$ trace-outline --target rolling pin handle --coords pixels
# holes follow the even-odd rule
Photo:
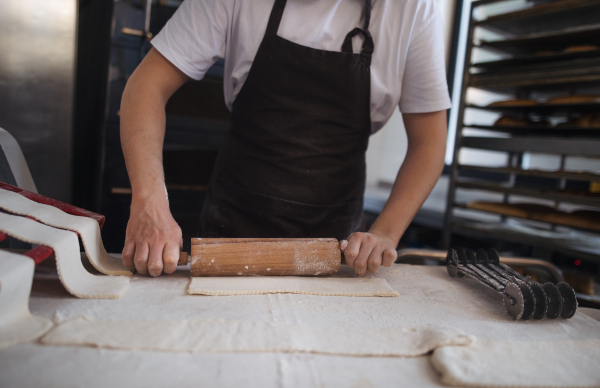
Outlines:
[[[180,254],[179,259],[177,265],[180,266],[187,265],[188,263],[188,256],[187,252],[182,251]]]

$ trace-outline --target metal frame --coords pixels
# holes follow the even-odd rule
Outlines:
[[[521,83],[534,85],[543,89],[547,83],[562,89],[565,79],[560,73],[554,80],[550,71],[546,80],[536,74],[536,80],[526,79],[516,83],[508,77],[505,86],[495,80],[487,85],[482,82],[482,74],[493,77],[496,71],[500,80],[507,72],[505,66],[497,66],[492,62],[471,64],[473,47],[489,48],[502,47],[505,43],[485,43],[476,47],[473,40],[476,27],[490,29],[504,27],[497,24],[508,20],[511,24],[510,16],[493,17],[494,23],[476,21],[475,14],[477,7],[506,0],[482,0],[473,2],[464,1],[461,23],[463,30],[459,35],[459,46],[462,39],[466,40],[463,54],[456,62],[465,64],[453,74],[455,79],[461,78],[462,88],[453,92],[454,104],[449,123],[449,135],[454,137],[447,143],[452,146],[447,155],[453,157],[449,174],[450,178],[441,246],[445,249],[450,248],[452,233],[495,238],[549,248],[555,251],[587,259],[600,260],[600,256],[585,249],[578,250],[547,239],[537,238],[518,232],[508,233],[481,228],[479,222],[465,223],[464,217],[456,218],[452,211],[462,205],[456,203],[456,190],[461,189],[484,191],[504,194],[504,201],[508,202],[511,195],[516,195],[554,201],[556,206],[560,203],[569,203],[596,207],[600,207],[600,198],[592,196],[588,197],[567,192],[561,193],[557,191],[565,188],[566,180],[595,181],[595,174],[580,174],[561,171],[554,172],[528,171],[521,168],[524,152],[533,152],[559,155],[563,166],[566,155],[600,158],[600,129],[579,128],[573,133],[569,133],[568,128],[550,128],[545,134],[543,128],[530,128],[520,134],[518,129],[488,128],[493,131],[509,133],[512,137],[502,138],[463,136],[463,129],[467,127],[485,129],[485,126],[464,123],[464,113],[467,108],[487,110],[493,112],[521,115],[529,113],[554,114],[563,112],[597,112],[600,103],[522,106],[518,107],[488,107],[469,104],[465,101],[468,87],[492,90],[510,90],[519,98],[524,98],[531,90],[531,86],[521,87]],[[507,167],[501,168],[467,166],[463,169],[459,164],[459,150],[464,147],[507,152],[509,156]],[[554,69],[557,65],[551,61],[558,58],[571,59],[577,56],[572,54],[556,54],[531,60],[527,55],[497,61],[499,65],[504,62],[523,66],[516,70],[520,72],[522,68],[536,72],[535,63],[542,69]],[[595,81],[600,80],[600,61],[596,50],[584,55],[587,59],[577,62],[590,65],[567,79],[580,84],[591,78]],[[517,174],[557,179],[556,191],[515,186]],[[466,179],[460,175],[461,170],[493,174],[507,174],[506,186],[485,180]],[[570,9],[600,6],[598,0],[561,0],[561,6],[573,5]],[[534,40],[543,37],[570,35],[571,31],[524,35],[524,39]],[[545,23],[543,15],[528,10],[513,12],[516,16],[526,13],[534,15],[535,21]],[[597,26],[580,28],[582,34],[598,33]],[[470,68],[476,68],[486,73],[471,73]],[[519,41],[519,37],[507,37],[509,41]],[[559,3],[545,7],[558,7]],[[565,93],[570,90],[564,86]],[[557,18],[557,12],[551,16]]]
[[[460,100],[458,108],[453,107],[451,112],[450,119],[455,118],[455,122],[449,124],[454,126],[455,129],[450,176],[450,180],[447,197],[446,212],[444,219],[444,228],[442,238],[442,247],[449,248],[451,235],[450,225],[452,221],[452,208],[455,202],[456,190],[456,184],[458,177],[459,152],[462,140],[462,134],[464,119],[464,113],[466,105],[466,94],[469,83],[469,67],[472,50],[472,44],[475,26],[473,15],[473,11],[474,3],[467,1],[463,1],[463,18],[461,24],[467,14],[468,16],[468,32],[466,40],[466,47],[463,59],[462,85],[460,89]],[[454,92],[454,96],[458,95]],[[449,135],[453,135],[450,131]],[[457,114],[452,113],[457,112]]]
[[[542,269],[551,275],[554,282],[560,282],[564,281],[564,277],[562,271],[557,267],[550,263],[540,259],[513,257],[500,257],[500,262],[510,266],[518,266]],[[425,260],[427,259],[439,261],[441,265],[446,265],[447,251],[422,249],[403,249],[398,251],[398,258],[397,263],[410,260]]]

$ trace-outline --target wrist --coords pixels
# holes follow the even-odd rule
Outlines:
[[[132,204],[146,204],[151,203],[151,204],[160,206],[162,203],[168,207],[169,203],[166,188],[163,183],[163,185],[158,185],[154,187],[138,188],[132,188]]]
[[[397,245],[399,240],[399,237],[397,240],[393,232],[379,229],[377,228],[373,228],[373,227],[369,229],[368,233],[373,234],[377,236],[388,240]]]
[[[395,245],[397,246],[403,233],[403,230],[398,230],[398,225],[386,225],[382,220],[378,219],[371,227],[368,232],[387,239],[391,241]]]

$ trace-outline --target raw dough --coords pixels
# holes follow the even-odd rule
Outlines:
[[[570,46],[566,48],[563,52],[566,53],[580,52],[587,51],[596,50],[600,49],[600,47],[595,45],[587,45],[583,44],[585,45],[580,45]]]
[[[179,320],[96,321],[80,317],[62,323],[43,337],[41,343],[49,345],[84,345],[106,348],[198,353],[235,352],[299,352],[356,356],[394,356],[409,357],[423,355],[440,346],[457,345],[470,345],[474,339],[452,328],[425,326],[416,328],[396,327],[377,328],[328,326],[324,327],[268,322],[257,322],[217,319]]]
[[[569,213],[555,209],[545,205],[529,203],[515,203],[511,204],[481,201],[475,201],[467,204],[467,208],[477,210],[485,211],[509,216],[556,224],[566,226],[596,230],[600,230],[600,212],[591,210],[576,210]]]
[[[510,216],[529,219],[533,219],[538,214],[548,214],[557,211],[549,206],[544,205],[525,203],[512,204],[483,201],[475,201],[467,204],[467,207],[470,209],[486,211],[500,214]]]
[[[52,327],[52,322],[48,319],[31,315],[29,308],[29,300],[34,270],[34,262],[30,258],[0,250],[0,348],[35,339],[42,335]]]
[[[96,276],[91,274],[83,267],[79,250],[79,240],[74,232],[54,228],[23,217],[0,213],[0,231],[23,241],[35,244],[41,244],[52,248],[55,253],[58,272],[60,279],[67,291],[78,297],[83,298],[117,299],[125,292],[129,285],[129,277],[121,276]]]
[[[545,120],[534,121],[529,119],[523,119],[508,115],[503,115],[496,120],[493,125],[494,126],[506,127],[511,126],[521,127],[536,128],[545,128],[550,126],[549,122]]]
[[[530,122],[526,119],[517,118],[517,117],[503,115],[503,116],[500,117],[494,122],[493,126],[512,126],[527,127],[528,123]]]
[[[545,104],[575,104],[592,103],[596,103],[600,102],[600,95],[571,95],[567,96],[560,96],[551,98],[546,101]]]
[[[573,118],[565,122],[560,123],[556,125],[556,128],[565,128],[574,127],[589,128],[593,128],[600,127],[600,113],[587,113],[582,115],[578,118]]]
[[[54,227],[73,231],[79,234],[83,243],[86,253],[92,265],[99,271],[108,275],[122,275],[127,276],[132,275],[132,271],[126,268],[122,263],[122,259],[108,255],[103,245],[101,238],[99,225],[95,220],[85,217],[70,215],[55,207],[35,202],[16,193],[0,189],[0,208],[12,213],[31,217],[43,223]]]
[[[457,386],[498,387],[600,387],[600,339],[594,339],[573,341],[547,341],[533,342],[499,341],[477,339],[476,343],[469,347],[448,347],[436,349],[432,357],[432,365],[442,376],[442,383]]]
[[[399,293],[392,289],[384,278],[327,278],[305,277],[193,277],[188,290],[188,294],[213,295],[244,295],[267,294],[286,293],[331,296],[341,296],[370,297],[374,296],[385,297],[398,297]]]

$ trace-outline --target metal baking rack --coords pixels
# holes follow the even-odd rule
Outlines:
[[[449,275],[454,278],[466,276],[475,280],[502,296],[505,309],[511,319],[518,320],[541,319],[545,317],[552,319],[560,317],[567,319],[571,318],[575,313],[577,308],[577,299],[574,291],[566,282],[540,284],[520,274],[505,264],[501,263],[498,253],[493,249],[486,251],[480,248],[476,253],[470,249],[462,250],[450,249],[447,254],[446,264]]]
[[[550,61],[556,61],[572,59],[600,57],[600,49],[594,49],[596,50],[591,50],[576,52],[553,52],[542,55],[530,54],[516,55],[510,58],[501,60],[487,61],[474,63],[470,66],[474,69],[489,70],[501,70],[507,67],[518,66],[532,64],[544,63]]]
[[[523,126],[495,126],[472,124],[465,125],[465,127],[489,131],[505,133],[515,136],[515,135],[528,136],[560,136],[573,138],[578,137],[587,138],[597,136],[600,130],[596,128],[568,126],[570,127],[563,126],[559,127]]]
[[[519,36],[515,38],[509,39],[489,41],[483,41],[477,46],[498,52],[514,54],[524,54],[539,51],[557,51],[563,49],[567,46],[585,44],[595,40],[600,32],[600,24],[589,24],[591,25],[575,26],[559,31],[555,31],[544,33],[535,33]],[[478,26],[485,28],[485,25]]]
[[[586,113],[587,112],[598,112],[600,104],[596,103],[581,103],[579,104],[545,104],[525,106],[498,107],[494,106],[479,106],[471,104],[467,105],[466,107],[501,113],[518,114],[529,114],[531,113],[550,116],[568,113],[573,111]]]
[[[511,230],[506,222],[511,217],[478,210],[466,209],[466,204],[457,202],[457,191],[497,193],[502,195],[504,203],[509,203],[512,196],[553,201],[556,207],[563,203],[600,210],[600,194],[590,193],[591,182],[600,182],[600,174],[587,174],[565,171],[566,158],[574,156],[600,159],[600,127],[524,125],[499,127],[477,123],[465,123],[465,110],[470,109],[483,110],[536,121],[561,118],[570,119],[591,112],[600,113],[600,102],[569,104],[549,104],[506,106],[484,106],[467,102],[466,97],[469,88],[509,94],[519,99],[528,99],[539,93],[554,96],[570,95],[575,87],[583,85],[600,95],[600,49],[572,52],[564,51],[567,47],[584,44],[600,46],[600,25],[597,16],[600,11],[600,0],[562,0],[538,3],[522,10],[491,16],[483,20],[477,20],[477,11],[480,7],[505,0],[481,0],[463,4],[469,19],[464,54],[464,67],[453,83],[460,88],[459,100],[454,102],[456,111],[451,113],[450,126],[456,128],[442,245],[446,249],[450,248],[452,233],[489,240],[516,242],[579,259],[600,262],[600,255],[597,250],[526,233],[518,229]],[[459,164],[459,155],[462,148],[498,151],[508,154],[506,166],[496,168]],[[558,171],[526,170],[522,158],[527,152],[559,155],[561,167]],[[473,49],[501,53],[505,56],[500,60],[472,63]],[[475,42],[475,29],[485,29],[501,35],[501,40]],[[505,137],[467,136],[462,133],[465,128],[489,131],[490,135],[504,134]],[[567,228],[559,223],[535,222],[526,221],[538,228],[551,231],[558,227]],[[496,215],[496,222],[484,221],[480,215]],[[460,208],[460,218],[456,213]],[[600,231],[590,231],[599,235]]]
[[[512,12],[490,16],[483,20],[477,21],[476,25],[501,34],[513,34],[524,35],[546,30],[551,29],[566,29],[573,26],[573,20],[577,20],[580,25],[587,25],[598,23],[597,15],[600,10],[600,2],[596,0],[571,0],[567,1],[548,1],[544,3]],[[476,1],[474,5],[483,5],[498,2],[497,0],[490,1]]]

